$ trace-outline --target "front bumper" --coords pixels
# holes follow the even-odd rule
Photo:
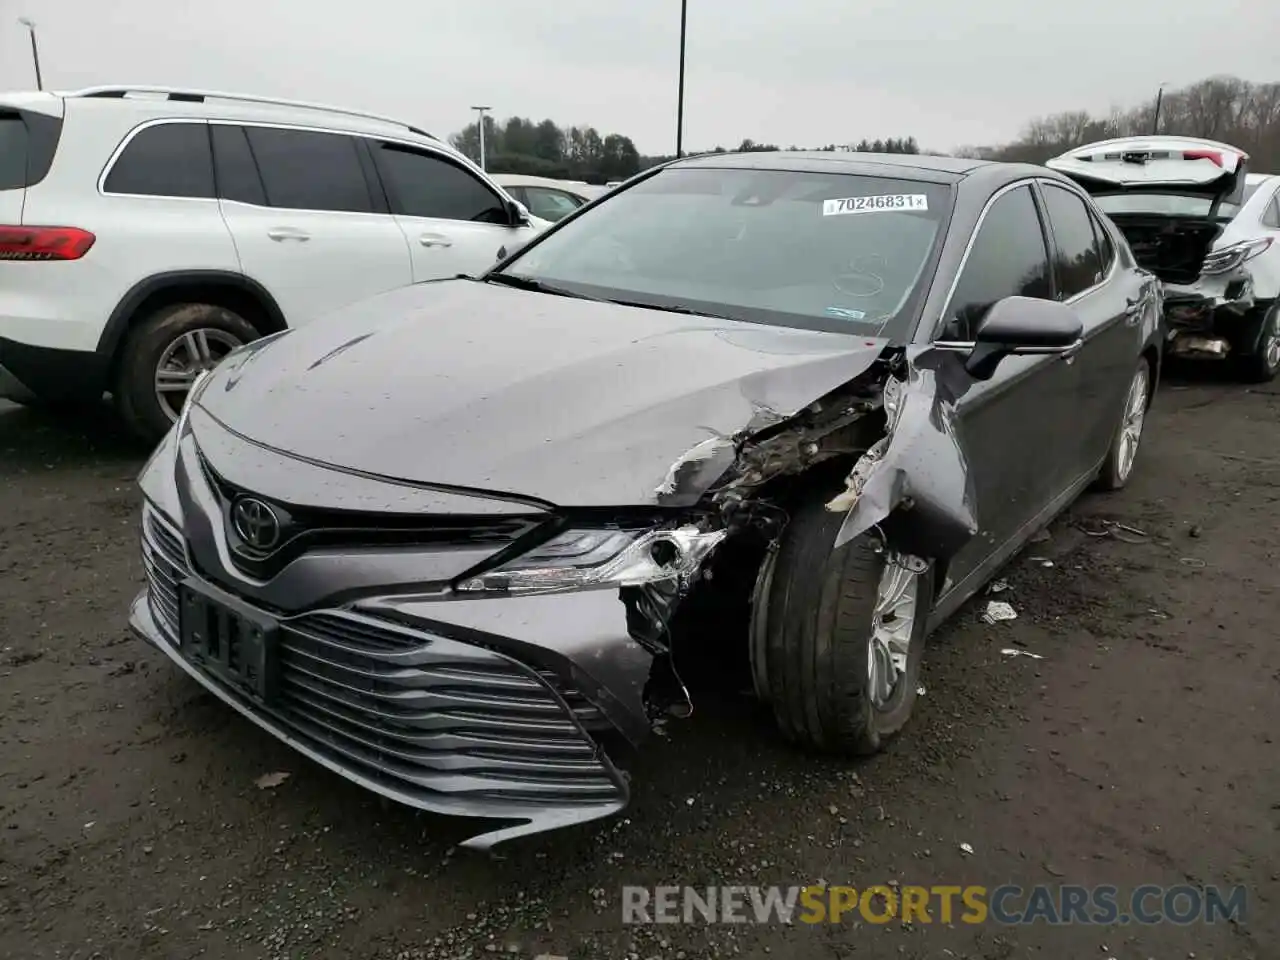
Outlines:
[[[131,630],[169,657],[201,685],[250,720],[316,762],[366,788],[401,803],[430,812],[518,822],[469,839],[462,845],[481,850],[506,839],[608,816],[622,809],[630,798],[626,774],[615,767],[588,727],[600,728],[603,716],[587,701],[543,672],[489,645],[482,646],[351,609],[323,609],[281,619],[275,689],[269,702],[256,698],[185,656],[180,641],[179,584],[198,575],[192,568],[181,532],[150,506],[144,513],[142,543],[148,586],[132,603]]]

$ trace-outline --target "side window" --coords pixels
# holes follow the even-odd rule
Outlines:
[[[1271,201],[1263,215],[1261,221],[1263,225],[1273,229],[1280,229],[1280,194],[1277,194]]]
[[[266,195],[243,127],[224,124],[212,124],[211,128],[218,193],[221,198],[261,206],[266,206]]]
[[[534,216],[550,221],[558,221],[574,211],[582,204],[569,194],[559,190],[537,187],[531,187],[526,190],[527,201],[530,211]]]
[[[1096,248],[1101,270],[1104,276],[1108,273],[1116,256],[1116,250],[1110,234],[1097,215],[1090,215],[1094,231]]]
[[[991,306],[999,300],[1015,295],[1049,299],[1052,292],[1046,241],[1030,186],[1020,186],[999,197],[988,210],[982,222],[952,297],[949,317],[942,338],[946,340],[972,341],[977,326]]]
[[[509,219],[505,205],[497,194],[468,171],[446,160],[415,150],[388,143],[373,144],[379,169],[387,189],[393,213],[415,217],[507,224]]]
[[[1048,218],[1052,229],[1056,248],[1055,269],[1058,281],[1059,299],[1067,299],[1093,287],[1101,281],[1103,273],[1090,214],[1084,201],[1073,192],[1045,183],[1043,190]]]
[[[175,122],[158,124],[142,129],[131,138],[112,166],[102,187],[106,193],[187,198],[214,198],[213,164],[207,123]]]
[[[247,126],[246,135],[260,176],[267,204],[276,208],[345,212],[372,212],[372,205],[368,185],[357,152],[356,142],[349,136],[311,131]]]

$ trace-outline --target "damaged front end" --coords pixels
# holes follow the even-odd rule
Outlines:
[[[368,788],[417,809],[503,821],[462,844],[480,851],[511,838],[612,815],[629,803],[628,758],[636,745],[693,709],[683,673],[698,653],[715,652],[718,638],[737,638],[739,654],[750,627],[752,591],[798,497],[817,497],[843,515],[842,541],[869,531],[903,564],[925,564],[951,555],[975,530],[971,492],[953,422],[954,396],[927,350],[886,346],[853,379],[788,416],[760,403],[739,433],[703,441],[675,460],[645,506],[568,509],[471,490],[435,488],[342,472],[249,443],[195,408],[144,469],[143,553],[149,584],[132,606],[132,628],[223,701],[315,761]],[[279,524],[279,544],[266,552],[251,549],[237,507],[247,503]],[[253,627],[218,646],[198,623],[207,609]],[[261,676],[245,672],[245,662],[272,663]]]

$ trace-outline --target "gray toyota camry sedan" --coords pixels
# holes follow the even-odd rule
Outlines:
[[[908,722],[927,634],[986,582],[1029,538],[1090,485],[1114,490],[1130,479],[1160,364],[1160,287],[1080,187],[1046,168],[919,156],[756,153],[688,158],[644,173],[497,262],[488,274],[406,287],[239,349],[200,382],[143,472],[142,542],[149,584],[132,606],[132,628],[223,701],[318,763],[387,797],[424,810],[494,819],[470,847],[614,814],[629,801],[627,761],[656,726],[691,713],[684,666],[696,652],[740,664],[787,739],[812,752],[873,754]]]

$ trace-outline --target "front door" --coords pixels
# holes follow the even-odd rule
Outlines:
[[[504,198],[475,175],[447,157],[426,150],[387,141],[369,141],[392,210],[412,253],[414,282],[451,278],[460,274],[477,275],[535,236],[534,227],[510,225],[510,216]]]
[[[1075,454],[1077,370],[1069,355],[1029,355],[1005,357],[990,380],[971,380],[956,401],[957,437],[968,461],[979,533],[951,561],[946,576],[950,583],[959,584],[994,554],[1001,552],[1069,486]],[[984,214],[945,315],[939,340],[954,350],[959,365],[981,321],[992,304],[1011,295],[1051,299],[1053,292],[1046,236],[1031,184],[1025,182],[998,194]]]

